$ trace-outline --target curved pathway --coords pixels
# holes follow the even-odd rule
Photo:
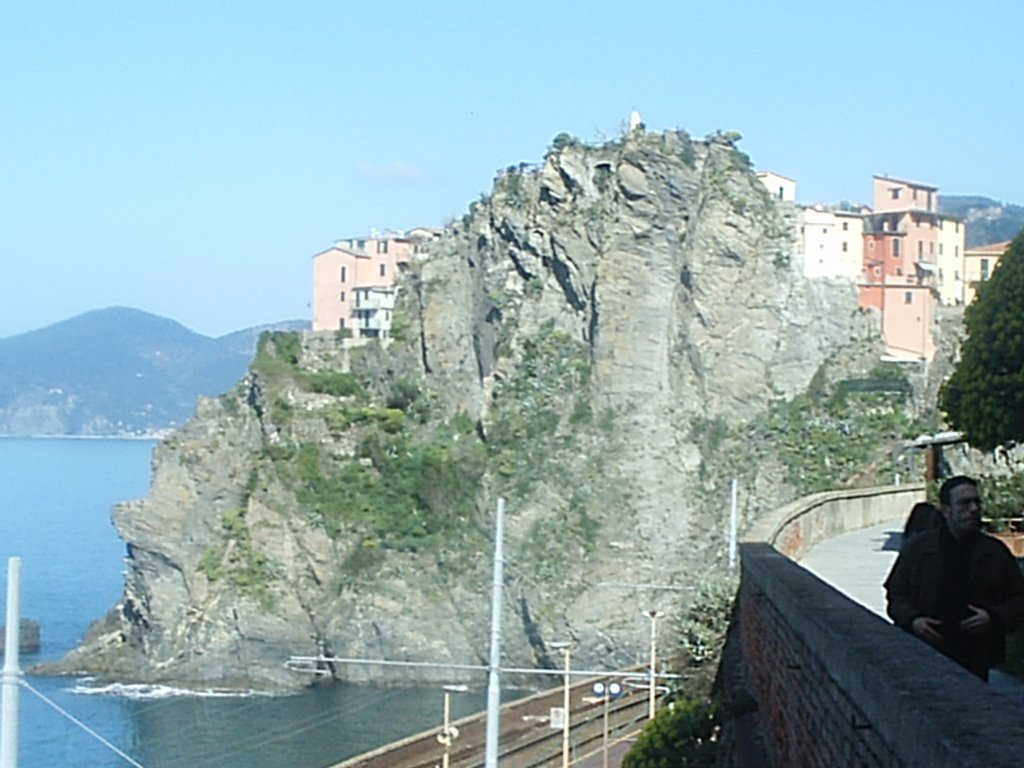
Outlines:
[[[882,585],[898,555],[903,519],[842,534],[824,541],[811,548],[798,563],[838,590],[865,607],[886,619],[884,590]]]

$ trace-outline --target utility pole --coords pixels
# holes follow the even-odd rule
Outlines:
[[[644,612],[651,620],[650,651],[649,688],[649,720],[653,720],[656,713],[656,623],[658,618],[665,614],[661,611],[653,609]]]
[[[491,636],[488,678],[487,707],[485,738],[485,768],[497,768],[500,736],[500,674],[501,652],[501,622],[503,595],[503,524],[505,500],[499,497],[496,512],[491,611]]]
[[[449,768],[450,764],[450,749],[452,742],[459,736],[459,729],[451,725],[450,704],[450,698],[452,693],[461,693],[468,690],[467,685],[458,685],[447,685],[443,686],[443,727],[441,732],[438,736],[438,741],[443,745],[444,749],[442,761],[442,768]]]
[[[563,704],[562,768],[569,768],[570,762],[570,701],[571,679],[571,642],[552,644],[558,646],[564,656]]]
[[[2,723],[0,723],[0,768],[17,768],[18,744],[18,721],[19,689],[21,674],[19,668],[20,632],[20,592],[21,558],[13,557],[8,559],[8,570],[5,647],[2,681]]]
[[[731,487],[731,504],[728,555],[729,570],[735,570],[737,549],[738,511],[738,480],[733,477]]]

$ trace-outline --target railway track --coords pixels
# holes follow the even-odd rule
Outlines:
[[[563,688],[555,688],[503,705],[501,711],[499,759],[503,764],[517,768],[554,768],[562,765],[563,730],[550,727],[550,709],[563,706]],[[329,768],[436,768],[442,764],[443,747],[437,739],[439,727],[334,765]],[[591,696],[593,679],[573,684],[570,690],[570,765],[602,749],[604,739],[605,701]],[[646,691],[628,689],[621,698],[608,701],[608,742],[612,743],[640,730],[648,720],[648,699]],[[455,722],[459,735],[449,748],[449,765],[453,768],[480,768],[484,767],[486,718],[484,712]]]

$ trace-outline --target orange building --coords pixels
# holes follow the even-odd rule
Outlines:
[[[935,351],[932,325],[938,292],[936,276],[940,237],[945,217],[939,213],[939,196],[937,187],[875,175],[873,211],[864,217],[863,271],[860,286],[860,306],[877,308],[881,313],[883,334],[888,354],[896,358],[911,360],[931,360]]]

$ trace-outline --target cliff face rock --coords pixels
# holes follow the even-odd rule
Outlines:
[[[661,608],[677,620],[700,574],[721,564],[726,550],[727,491],[716,483],[727,463],[699,425],[737,425],[763,414],[770,402],[803,392],[822,365],[848,348],[878,350],[870,317],[860,314],[852,284],[804,281],[789,265],[791,214],[769,199],[730,135],[695,141],[684,133],[634,134],[599,148],[561,140],[539,167],[512,167],[498,175],[492,195],[479,201],[405,274],[390,347],[349,348],[332,334],[266,337],[251,372],[231,394],[202,402],[192,421],[157,448],[149,497],[116,509],[115,524],[130,548],[124,598],[60,667],[144,680],[263,687],[295,686],[309,681],[282,666],[292,653],[486,664],[493,513],[498,496],[507,498],[505,656],[509,665],[551,664],[550,641],[574,639],[579,664],[617,667],[643,656],[649,629],[640,609]],[[768,457],[744,468],[743,519],[793,495]],[[394,674],[378,667],[338,665],[322,671],[342,679],[388,678]],[[451,680],[452,671],[423,669],[417,677]]]

